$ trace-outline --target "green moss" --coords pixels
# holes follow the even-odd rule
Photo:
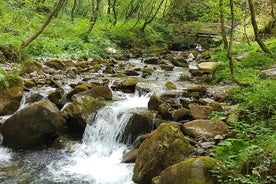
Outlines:
[[[30,73],[34,72],[35,71],[39,73],[43,72],[42,71],[42,65],[39,63],[35,61],[29,60],[25,60],[27,61],[23,61],[21,65],[21,74]]]
[[[172,82],[171,81],[167,81],[165,85],[168,90],[175,89],[177,89],[176,85]]]
[[[127,78],[123,81],[123,85],[126,86],[133,86],[137,84],[138,82],[139,81],[135,78]]]
[[[191,158],[187,160],[178,163],[169,167],[160,173],[159,184],[167,184],[171,183],[176,184],[214,184],[216,183],[215,178],[211,176],[210,171],[218,167],[223,167],[223,164],[217,160],[213,158],[209,157],[201,157],[197,158]]]

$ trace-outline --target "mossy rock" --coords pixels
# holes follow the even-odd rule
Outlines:
[[[58,59],[54,58],[56,59],[51,59],[46,62],[45,65],[51,68],[53,68],[57,70],[64,70],[65,66],[66,68],[66,63],[65,65],[64,60],[60,59]]]
[[[175,67],[167,64],[160,64],[160,66],[159,64],[160,68],[166,71],[173,71],[174,68]]]
[[[165,85],[167,87],[165,88],[169,90],[176,89],[177,89],[176,85],[171,81],[167,81]]]
[[[74,95],[73,102],[69,104],[64,108],[62,112],[64,117],[65,117],[67,125],[69,130],[72,134],[72,136],[81,137],[82,137],[83,134],[87,124],[89,123],[89,116],[94,113],[99,109],[105,106],[105,102],[95,98],[89,95],[77,94],[78,95]]]
[[[172,119],[172,108],[166,103],[161,103],[163,104],[159,105],[158,109],[157,109],[159,113],[162,117],[163,119],[167,119],[168,120]]]
[[[180,108],[180,109],[175,110],[172,115],[173,119],[176,121],[186,120],[190,118],[190,111],[188,109],[184,108]]]
[[[207,119],[210,114],[214,111],[213,107],[212,107],[208,105],[203,105],[193,104],[189,104],[189,108],[191,112],[191,114],[194,119]]]
[[[36,72],[40,74],[43,73],[42,65],[38,62],[30,60],[27,60],[23,62],[22,61],[20,73],[22,74]]]
[[[157,129],[153,131],[150,135],[141,145],[139,149],[137,158],[135,164],[133,176],[133,181],[140,184],[147,184],[151,183],[152,178],[159,175],[161,171],[168,167],[189,156],[193,149],[185,137],[182,133],[177,125],[169,123],[162,123]]]
[[[160,105],[164,103],[164,101],[157,96],[156,95],[152,95],[150,98],[150,99],[148,103],[148,108],[151,110],[157,110]]]
[[[18,79],[11,82],[9,87],[8,88],[1,86],[0,87],[0,115],[5,115],[14,113],[19,107],[20,106],[20,102],[22,98],[23,94],[23,81],[22,79]]]
[[[102,85],[104,86],[96,86],[91,89],[89,93],[95,98],[101,97],[105,99],[106,100],[112,100],[112,92],[108,86],[106,85]]]
[[[9,62],[17,63],[21,61],[23,57],[22,54],[22,53],[19,49],[14,47],[11,45],[0,45],[0,63]]]
[[[133,93],[135,92],[136,85],[138,82],[139,81],[135,78],[127,78],[123,81],[122,85],[122,89],[124,92],[128,92]]]
[[[213,158],[205,156],[206,157],[193,158],[183,161],[169,167],[162,171],[159,178],[155,178],[155,180],[158,180],[157,184],[215,184],[218,182],[217,181],[216,177],[212,176],[211,172],[212,170],[216,170],[224,167],[222,163],[219,161]]]
[[[70,100],[72,97],[74,95],[88,90],[88,86],[86,82],[83,82],[79,84],[66,95],[66,98]]]

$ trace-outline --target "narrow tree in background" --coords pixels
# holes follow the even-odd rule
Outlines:
[[[239,85],[245,86],[249,84],[245,83],[243,83],[240,81],[235,77],[234,68],[234,62],[232,54],[232,49],[234,38],[235,19],[234,9],[234,5],[233,0],[230,0],[230,4],[231,18],[231,24],[230,35],[228,47],[227,53],[227,57],[229,61],[229,65],[231,77],[233,81],[237,83]]]
[[[226,32],[225,28],[224,13],[223,7],[224,5],[224,0],[220,0],[219,2],[220,12],[220,17],[221,29],[221,33],[224,46],[225,50],[226,49],[228,48],[228,44]]]
[[[259,33],[258,26],[256,22],[255,10],[252,0],[248,0],[249,7],[251,16],[251,21],[254,31],[255,39],[259,45],[262,50],[266,53],[270,53],[269,54],[271,53],[269,49],[266,46],[261,39],[261,36],[260,38]]]
[[[23,42],[21,46],[23,48],[27,47],[28,45],[38,37],[39,37],[40,34],[44,31],[47,26],[51,21],[58,13],[64,5],[66,1],[67,0],[59,0],[51,14],[50,14],[43,24],[37,32],[32,36]]]

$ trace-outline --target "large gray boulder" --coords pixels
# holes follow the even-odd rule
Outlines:
[[[65,125],[65,121],[61,113],[55,104],[54,104],[48,100],[42,100],[37,102],[36,102],[29,105],[14,114],[9,118],[5,122],[0,129],[3,136],[3,144],[10,147],[15,148],[33,148],[37,146],[40,146],[46,143],[50,143],[55,137],[58,130],[62,129]]]

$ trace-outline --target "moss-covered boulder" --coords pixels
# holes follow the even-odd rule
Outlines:
[[[216,170],[223,167],[223,164],[219,161],[213,158],[209,157],[205,156],[207,157],[191,158],[189,159],[178,163],[169,167],[162,171],[159,178],[155,178],[155,180],[159,180],[154,182],[156,183],[161,184],[214,184],[218,183],[216,177],[212,176],[211,172],[212,170]]]
[[[133,176],[133,181],[139,184],[147,184],[151,183],[152,178],[159,175],[161,171],[170,166],[178,162],[188,156],[192,151],[192,147],[186,139],[182,133],[177,125],[168,123],[163,123],[155,130],[151,134],[142,144],[139,149],[137,158],[135,164]]]
[[[95,98],[89,95],[83,95],[79,94],[81,95],[74,95],[73,100],[73,102],[65,106],[62,111],[64,117],[65,117],[68,128],[69,129],[73,136],[82,137],[82,135],[86,127],[87,123],[89,123],[89,115],[96,112],[98,109],[102,108],[105,104],[105,102]]]
[[[167,87],[165,88],[169,90],[176,89],[177,89],[176,85],[171,81],[167,81],[165,85]]]
[[[190,111],[188,109],[184,108],[182,108],[175,110],[172,114],[172,116],[174,121],[179,121],[186,120],[190,118]]]
[[[164,101],[157,96],[156,95],[152,95],[150,98],[150,99],[148,103],[148,108],[151,110],[157,110],[160,105],[164,103]]]
[[[123,81],[122,85],[122,89],[124,92],[128,92],[133,93],[135,92],[136,85],[138,82],[139,81],[135,78],[127,78]]]
[[[43,69],[41,63],[34,61],[31,60],[27,60],[23,62],[22,63],[20,67],[21,67],[20,73],[22,74],[36,72],[41,74],[42,72],[43,74]]]
[[[106,100],[112,100],[112,91],[110,89],[107,85],[102,85],[104,86],[96,86],[91,89],[90,89],[88,93],[95,98],[97,98],[101,97],[105,99]]]
[[[150,133],[152,130],[154,126],[153,119],[153,113],[150,111],[136,111],[129,120],[122,135],[122,141],[125,143],[133,143],[133,141],[135,141],[138,136],[143,134]]]
[[[161,64],[159,65],[162,70],[169,71],[173,71],[174,67],[174,66],[167,64]]]
[[[9,118],[8,118],[0,129],[3,136],[3,141],[4,145],[14,148],[31,148],[42,145],[46,143],[50,143],[56,135],[56,132],[61,129],[65,126],[65,121],[61,113],[57,107],[53,103],[48,100],[41,100],[41,101],[33,103],[18,111]]]
[[[71,97],[74,95],[88,90],[88,87],[86,82],[83,82],[79,84],[72,89],[66,96],[67,99],[71,100]]]
[[[5,115],[14,113],[19,107],[20,106],[20,102],[22,98],[23,94],[23,83],[22,79],[16,79],[16,80],[11,82],[9,87],[5,87],[1,85],[0,86],[0,115]]]
[[[65,62],[63,61],[65,60],[55,58],[53,59],[51,59],[45,62],[45,65],[51,68],[53,68],[57,70],[64,70],[64,69],[66,66]]]
[[[56,89],[54,92],[50,93],[48,97],[50,101],[52,101],[55,105],[56,103],[57,107],[61,109],[65,104],[67,101],[64,95],[64,91],[61,89]]]
[[[198,139],[203,138],[207,139],[209,138],[213,138],[217,135],[223,135],[227,133],[228,132],[228,128],[225,123],[219,120],[215,121],[217,122],[212,122],[209,120],[196,120],[183,124],[182,129],[185,134]]]
[[[158,109],[157,109],[159,114],[160,114],[163,119],[171,120],[172,118],[172,114],[173,108],[172,110],[171,106],[166,103],[161,103],[163,104],[159,105]]]

